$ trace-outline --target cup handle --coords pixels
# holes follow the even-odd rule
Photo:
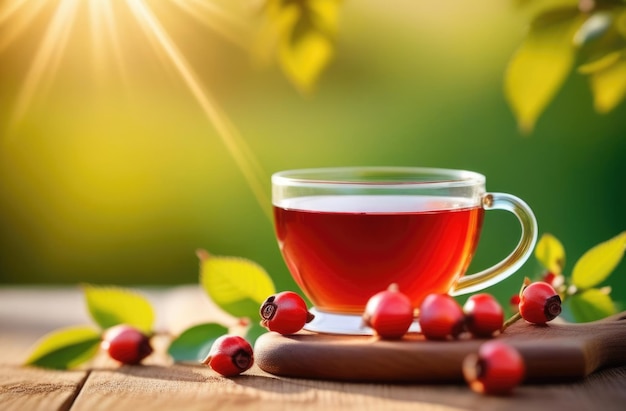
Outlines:
[[[501,281],[513,274],[523,265],[532,253],[537,239],[537,224],[535,216],[529,206],[519,198],[509,194],[499,193],[485,193],[482,199],[482,205],[485,210],[504,210],[509,211],[516,215],[521,225],[521,238],[513,252],[501,261],[491,267],[477,273],[461,277],[457,283],[449,293],[454,296],[471,293],[484,289]]]

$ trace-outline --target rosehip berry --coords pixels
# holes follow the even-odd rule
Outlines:
[[[498,301],[491,294],[482,293],[470,296],[463,307],[466,318],[466,327],[475,337],[491,337],[494,333],[502,328],[504,321],[504,312]]]
[[[262,318],[261,325],[266,328],[284,335],[294,334],[302,329],[306,323],[310,322],[315,317],[307,309],[305,301],[296,293],[289,291],[284,291],[271,296],[263,303],[260,309],[260,315]]]
[[[374,294],[368,301],[363,316],[363,320],[364,324],[372,328],[378,336],[384,339],[401,339],[407,332],[414,319],[414,309],[410,300],[406,295],[399,291],[397,284],[391,284],[387,290]]]
[[[463,363],[463,374],[465,379],[473,391],[484,394],[503,395],[509,393],[522,382],[525,372],[525,367],[523,359],[519,352],[514,348],[498,340],[490,340],[480,346],[478,353],[469,354],[465,359]]]
[[[557,288],[563,285],[564,281],[564,276],[559,274],[556,274],[552,272],[548,271],[543,275],[542,280],[542,281],[547,283],[551,285],[552,287]]]
[[[447,294],[429,294],[423,301],[420,307],[418,319],[422,334],[428,339],[442,340],[450,337],[456,338],[463,332],[464,328],[465,317],[462,308],[456,300]]]
[[[519,293],[517,294],[512,295],[509,301],[510,308],[513,313],[517,313],[519,312],[519,308],[520,298]]]
[[[128,325],[120,324],[107,329],[103,335],[103,339],[101,343],[101,348],[108,353],[110,357],[124,364],[137,364],[153,352],[149,337],[144,334],[140,331]]]
[[[520,315],[528,322],[536,324],[543,324],[556,318],[561,312],[561,298],[550,284],[543,282],[534,282],[523,289],[520,297],[519,310]]]
[[[226,377],[232,377],[238,375],[252,367],[254,361],[253,350],[250,344],[244,338],[234,335],[223,335],[215,340],[207,356],[202,362],[210,367],[218,373]]]

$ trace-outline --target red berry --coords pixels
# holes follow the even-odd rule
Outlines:
[[[519,293],[517,294],[512,295],[509,301],[510,308],[513,313],[518,313],[519,311],[520,296]]]
[[[410,299],[404,294],[399,291],[397,284],[391,284],[387,290],[377,293],[368,300],[363,316],[364,324],[372,328],[378,336],[384,339],[401,339],[407,332],[414,319],[414,310]]]
[[[556,274],[552,272],[548,271],[543,276],[542,281],[547,283],[551,285],[552,287],[556,288],[561,286],[564,282],[564,276],[559,274]]]
[[[543,282],[533,282],[523,289],[520,297],[519,310],[520,315],[528,322],[536,324],[543,324],[556,318],[561,312],[561,298],[550,284]]]
[[[465,316],[461,307],[455,299],[446,294],[429,294],[423,301],[419,310],[419,322],[423,335],[428,339],[442,340],[451,337],[456,338],[463,332]]]
[[[144,334],[135,328],[124,324],[120,324],[107,329],[103,335],[103,340],[100,346],[108,353],[110,357],[124,364],[137,364],[153,352],[149,337]]]
[[[314,317],[308,310],[305,301],[296,293],[289,291],[284,291],[271,296],[264,302],[260,309],[260,314],[262,318],[261,325],[266,328],[284,335],[294,334],[302,329],[306,323],[310,322]]]
[[[482,293],[473,295],[467,300],[463,307],[466,318],[466,327],[475,337],[491,337],[497,331],[501,329],[504,321],[504,312],[498,301],[491,294]]]
[[[525,367],[523,359],[519,352],[514,348],[498,340],[490,340],[480,346],[478,354],[473,353],[468,355],[463,362],[463,376],[473,391],[484,394],[502,395],[510,393],[513,389],[521,383],[524,377]]]
[[[202,363],[209,366],[218,373],[226,377],[232,377],[238,375],[252,367],[254,360],[252,347],[245,339],[239,336],[231,335],[223,335],[215,340],[211,348],[209,353]]]

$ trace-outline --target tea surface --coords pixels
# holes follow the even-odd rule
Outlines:
[[[321,196],[290,199],[274,207],[275,225],[279,246],[288,267],[296,282],[320,310],[347,313],[361,313],[370,296],[396,282],[402,291],[410,297],[416,307],[427,294],[433,292],[447,292],[466,270],[475,251],[485,210],[479,205],[472,205],[467,199],[442,197],[391,195],[360,195],[356,196]]]

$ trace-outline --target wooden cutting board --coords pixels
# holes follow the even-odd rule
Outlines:
[[[306,333],[285,336],[271,332],[259,337],[254,347],[255,361],[261,369],[272,374],[290,377],[362,382],[415,382],[428,383],[462,381],[462,362],[469,353],[476,352],[485,339],[467,339],[452,341],[428,341],[418,334],[409,334],[401,341],[386,341],[370,336],[346,336]],[[526,365],[526,380],[532,382],[553,382],[583,378],[599,368],[626,365],[626,312],[593,323],[560,323],[552,322],[545,326],[532,325],[520,320],[496,338],[505,341],[518,349],[523,357]]]

